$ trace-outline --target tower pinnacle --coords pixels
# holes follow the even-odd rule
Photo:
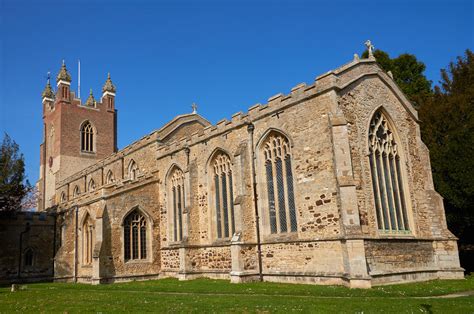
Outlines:
[[[96,102],[94,97],[93,94],[92,89],[90,89],[90,93],[88,99],[86,101],[85,106],[91,107],[95,107]]]
[[[42,98],[48,98],[53,99],[54,95],[53,91],[50,84],[50,72],[48,72],[47,77],[47,83],[42,93]]]
[[[106,81],[102,89],[103,93],[108,92],[114,93],[116,92],[116,88],[114,84],[112,82],[111,77],[109,72],[108,75],[108,76]]]
[[[63,60],[61,68],[57,76],[56,81],[58,82],[62,80],[70,83],[71,81],[71,76],[68,71],[65,64],[65,61]]]

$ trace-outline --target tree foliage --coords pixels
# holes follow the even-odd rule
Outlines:
[[[465,55],[456,58],[456,62],[451,62],[447,68],[441,70],[441,77],[440,86],[436,86],[433,94],[420,108],[419,113],[423,141],[429,146],[434,180],[437,191],[444,197],[446,211],[449,227],[460,239],[462,243],[474,243],[474,189],[474,55],[472,51],[466,50]]]
[[[31,191],[31,187],[25,176],[25,166],[23,154],[20,153],[18,144],[13,141],[8,134],[5,134],[0,149],[0,211],[6,211],[10,212],[17,211],[22,209],[22,202],[27,194]]]
[[[414,55],[406,53],[402,54],[395,58],[390,58],[389,54],[381,50],[374,50],[374,56],[377,62],[385,72],[391,71],[395,81],[404,93],[416,108],[419,108],[423,103],[431,94],[431,81],[428,80],[424,74],[426,67],[424,63],[418,60]],[[366,50],[362,55],[363,58],[368,58],[368,53]]]

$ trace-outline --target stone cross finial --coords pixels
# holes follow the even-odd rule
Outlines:
[[[198,104],[194,103],[192,105],[192,111],[193,109],[192,113],[195,114],[197,113],[197,105]]]
[[[50,81],[51,73],[49,70],[47,73],[47,83],[50,84]]]
[[[365,46],[367,47],[369,58],[373,58],[373,52],[375,48],[373,44],[372,44],[370,40],[368,40],[365,42]]]

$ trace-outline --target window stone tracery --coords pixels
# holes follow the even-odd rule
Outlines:
[[[227,238],[233,235],[235,231],[234,205],[233,202],[233,187],[232,168],[229,156],[227,154],[219,152],[214,158],[211,164],[213,169],[213,177],[214,191],[217,238]]]
[[[264,159],[267,198],[268,202],[268,213],[270,233],[274,234],[278,233],[297,232],[297,226],[296,211],[293,181],[292,166],[292,159],[289,142],[287,138],[281,134],[272,131],[267,137],[262,146],[262,151]]]
[[[139,210],[135,209],[130,213],[127,216],[124,221],[124,260],[132,260],[147,259],[147,222],[145,217]]]
[[[184,174],[182,170],[177,167],[175,167],[170,175],[171,196],[172,206],[173,237],[173,241],[183,241],[183,212],[185,208],[185,203]]]
[[[81,151],[86,152],[94,152],[94,130],[91,123],[88,120],[81,128]]]
[[[387,119],[380,109],[374,115],[370,123],[368,139],[369,143],[369,161],[370,165],[378,229],[387,232],[401,232],[410,230],[407,212],[405,191],[404,186],[404,178],[402,172],[402,168],[400,155],[393,131],[391,128]]]

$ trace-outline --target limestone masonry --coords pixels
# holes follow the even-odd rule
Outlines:
[[[57,78],[57,92],[53,94],[49,81],[43,93],[44,141],[41,146],[40,191],[39,210],[57,213],[58,246],[54,259],[54,280],[99,283],[141,279],[176,277],[183,280],[199,277],[222,278],[236,283],[254,280],[344,285],[358,287],[437,278],[462,278],[456,239],[447,228],[442,199],[433,187],[428,148],[421,140],[417,112],[390,77],[377,65],[374,58],[360,59],[356,56],[352,62],[317,77],[313,85],[298,84],[287,95],[279,94],[269,98],[266,104],[258,104],[213,125],[196,113],[180,115],[159,129],[117,152],[116,143],[115,87],[109,75],[99,101],[91,94],[84,104],[70,89],[71,78],[64,63]]]

